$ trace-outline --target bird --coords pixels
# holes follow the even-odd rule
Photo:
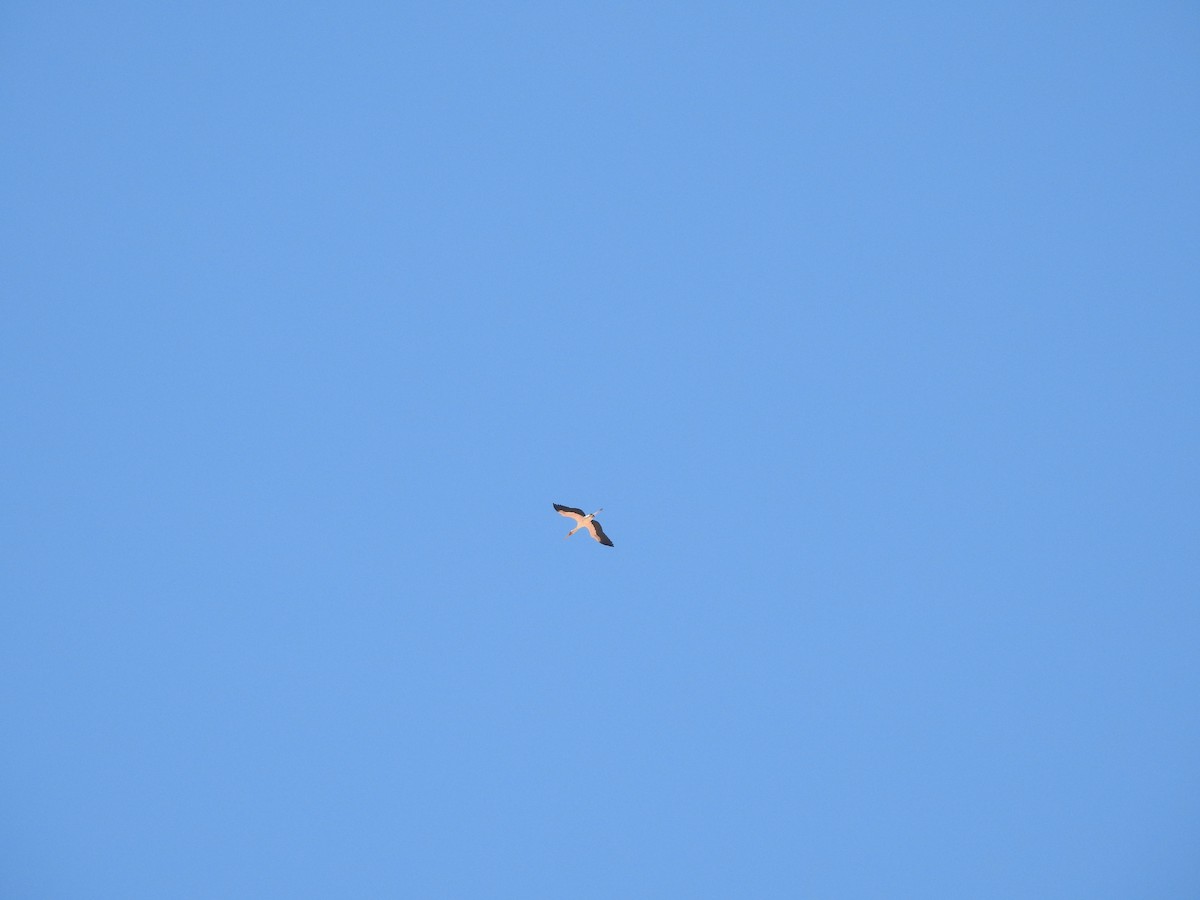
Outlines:
[[[612,547],[613,543],[604,532],[600,523],[593,518],[598,512],[603,511],[603,507],[586,516],[581,509],[569,507],[554,503],[553,507],[559,514],[576,522],[576,526],[564,538],[568,538],[581,529],[585,528],[596,541],[603,545]]]

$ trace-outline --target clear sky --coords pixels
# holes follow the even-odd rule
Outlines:
[[[0,895],[7,898],[430,897],[1195,898],[1200,892],[1200,12],[1194,3],[61,3],[7,2],[0,13],[0,723]],[[552,502],[596,509],[616,548],[573,537]]]

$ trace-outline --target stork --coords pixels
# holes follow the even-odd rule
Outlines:
[[[604,508],[597,509],[593,514],[585,515],[581,509],[564,506],[556,503],[552,505],[559,514],[573,520],[577,525],[567,534],[564,539],[568,538],[581,529],[587,529],[592,538],[603,545],[611,547],[613,543],[604,532],[599,522],[594,519],[595,515]]]

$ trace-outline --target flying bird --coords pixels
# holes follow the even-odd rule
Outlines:
[[[556,503],[552,505],[559,514],[573,520],[577,525],[567,534],[564,539],[568,538],[581,529],[586,529],[595,540],[603,545],[612,547],[613,543],[604,532],[600,523],[593,518],[598,512],[603,511],[603,507],[586,516],[581,509],[564,506]]]

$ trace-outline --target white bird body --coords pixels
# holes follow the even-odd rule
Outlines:
[[[576,522],[576,526],[566,535],[564,539],[568,538],[578,531],[586,529],[593,539],[605,546],[613,546],[612,542],[604,532],[599,522],[594,519],[595,515],[604,509],[601,508],[590,514],[585,515],[581,509],[563,506],[556,503],[552,505],[559,514]]]

